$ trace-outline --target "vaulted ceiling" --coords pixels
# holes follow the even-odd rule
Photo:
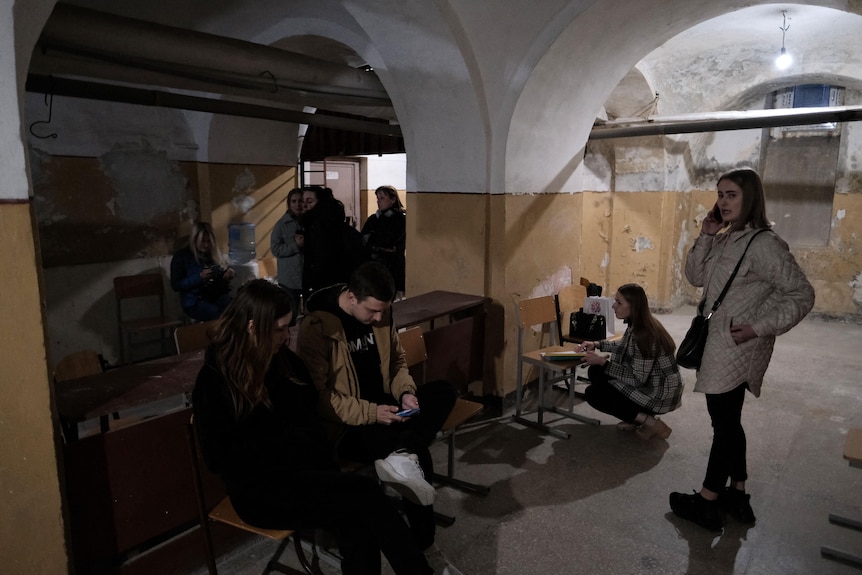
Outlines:
[[[373,69],[374,44],[355,19],[363,3],[328,0],[283,3],[276,0],[189,0],[166,3],[118,2],[111,0],[69,0],[59,3],[46,26],[30,66],[30,89],[93,98],[154,104],[320,125],[376,134],[400,135],[396,110],[387,91],[387,77]],[[652,37],[669,36],[659,47],[644,55],[608,96],[600,116],[604,119],[674,115],[761,107],[766,92],[789,84],[817,81],[860,89],[858,40],[862,17],[836,9],[802,4],[765,4],[729,11],[672,34],[645,26],[636,33]],[[631,18],[639,18],[639,3],[550,0],[541,4],[543,21],[527,29],[531,3],[512,0],[488,10],[486,26],[478,28],[458,10],[468,5],[457,1],[433,3],[452,31],[463,61],[453,62],[448,57],[451,39],[438,37],[439,22],[428,17],[429,12],[414,13],[393,2],[393,18],[399,29],[390,31],[394,43],[407,34],[421,38],[429,50],[441,51],[434,68],[422,71],[442,82],[460,76],[480,56],[470,43],[476,34],[503,35],[502,41],[515,41],[518,9],[524,11],[524,35],[538,34],[533,51],[553,43],[557,34],[595,4],[607,4],[609,12],[629,8]],[[772,63],[783,43],[797,61],[786,73],[777,74]],[[714,3],[693,0],[686,8],[702,4],[706,14],[715,11]],[[674,15],[666,16],[668,31],[679,25]],[[507,76],[517,77],[516,61]],[[351,46],[334,38],[348,39]]]

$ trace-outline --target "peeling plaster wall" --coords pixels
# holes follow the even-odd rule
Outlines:
[[[228,223],[241,221],[254,223],[258,257],[268,255],[270,231],[284,212],[287,192],[297,184],[296,169],[287,163],[295,154],[295,126],[271,122],[55,97],[52,124],[33,127],[38,135],[52,130],[58,138],[29,138],[34,211],[38,225],[46,288],[49,369],[64,355],[85,348],[97,349],[112,364],[120,360],[112,277],[158,270],[165,280],[167,313],[181,317],[178,299],[168,284],[171,254],[187,243],[192,221],[200,219],[212,222],[223,258],[228,256]],[[25,99],[28,118],[41,118],[42,98],[30,93]],[[257,273],[254,264],[239,268],[234,288]],[[201,161],[201,149],[211,156],[210,161]]]

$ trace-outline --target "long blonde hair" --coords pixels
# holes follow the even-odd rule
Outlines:
[[[209,256],[213,262],[221,265],[223,263],[221,254],[217,244],[212,226],[208,222],[196,221],[193,224],[189,240],[189,247],[195,259],[199,263],[206,263],[201,261],[201,254],[198,250],[197,246],[199,239],[205,235],[209,237],[212,246]]]
[[[273,360],[273,331],[277,319],[294,312],[293,299],[288,292],[264,279],[257,279],[249,282],[240,288],[235,298],[217,321],[210,334],[220,372],[227,383],[234,405],[236,418],[248,413],[259,404],[270,405],[269,397],[265,386],[265,376]]]

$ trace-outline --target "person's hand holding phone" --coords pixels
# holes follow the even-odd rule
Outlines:
[[[400,410],[397,406],[385,404],[378,404],[376,409],[377,423],[385,425],[389,425],[394,422],[402,421],[404,419],[396,414]]]
[[[725,226],[724,225],[719,208],[716,204],[703,220],[702,225],[702,232],[708,235],[714,235]]]

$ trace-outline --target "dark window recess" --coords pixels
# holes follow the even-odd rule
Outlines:
[[[403,137],[399,136],[388,136],[321,127],[311,125],[307,129],[302,146],[300,157],[301,161],[320,161],[329,157],[401,153],[405,152]],[[370,120],[360,116],[318,111],[317,114],[323,115],[355,119]]]

